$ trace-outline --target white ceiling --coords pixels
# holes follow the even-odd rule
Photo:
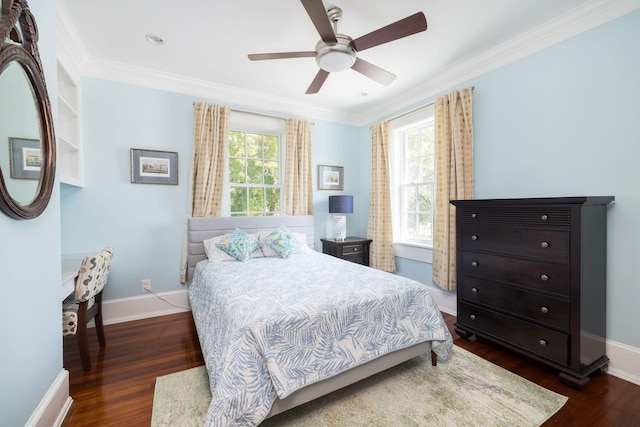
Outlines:
[[[639,1],[622,0],[330,0],[344,12],[338,30],[355,38],[419,11],[424,11],[428,24],[427,31],[363,51],[357,56],[397,75],[391,85],[383,86],[352,70],[331,74],[318,94],[308,96],[304,93],[319,69],[312,57],[251,62],[246,54],[314,50],[319,35],[299,0],[244,0],[224,1],[202,0],[58,0],[58,33],[72,46],[80,74],[178,91],[262,109],[333,119],[338,116],[351,123],[366,122],[372,115],[380,117],[446,90],[469,79],[640,7]],[[149,32],[164,38],[164,46],[152,45],[144,39]]]

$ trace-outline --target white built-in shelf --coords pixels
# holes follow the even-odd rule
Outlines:
[[[58,75],[58,109],[57,140],[59,146],[58,155],[58,168],[60,172],[60,183],[84,187],[84,174],[83,145],[81,135],[80,87],[59,61],[57,71]]]

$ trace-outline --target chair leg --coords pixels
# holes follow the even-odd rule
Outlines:
[[[88,344],[87,335],[87,322],[86,318],[87,306],[87,302],[79,303],[78,314],[78,324],[76,334],[77,341],[82,363],[83,369],[85,371],[91,371],[91,363]]]
[[[96,296],[94,304],[97,306],[97,311],[94,320],[97,334],[100,347],[104,347],[106,343],[104,331],[102,311],[102,291]]]

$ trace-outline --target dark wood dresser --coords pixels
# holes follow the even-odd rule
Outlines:
[[[456,333],[467,338],[476,335],[497,343],[559,369],[561,380],[576,388],[582,388],[588,381],[591,374],[604,372],[609,360],[605,354],[606,324],[606,274],[607,206],[615,197],[568,197],[562,198],[472,200],[451,201],[456,206],[457,232],[457,313]]]
[[[321,239],[323,248],[323,253],[349,261],[369,266],[369,248],[372,241],[371,239],[356,237],[348,237],[343,241],[337,241],[334,239]]]

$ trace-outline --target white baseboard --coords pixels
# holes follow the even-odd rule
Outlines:
[[[451,315],[456,316],[457,310],[457,296],[456,292],[448,292],[440,289],[434,288],[429,288],[429,292],[433,297],[440,310],[441,311]]]
[[[640,349],[620,343],[608,340],[606,342],[606,353],[610,360],[609,368],[607,372],[609,374],[640,386],[640,364],[638,364],[638,360],[640,360]]]
[[[56,427],[61,426],[64,419],[73,401],[69,394],[69,371],[62,369],[37,407],[25,425],[27,427]]]
[[[103,320],[104,324],[112,324],[155,317],[183,312],[191,310],[188,298],[187,290],[174,291],[159,293],[153,293],[137,297],[131,297],[103,301]]]

